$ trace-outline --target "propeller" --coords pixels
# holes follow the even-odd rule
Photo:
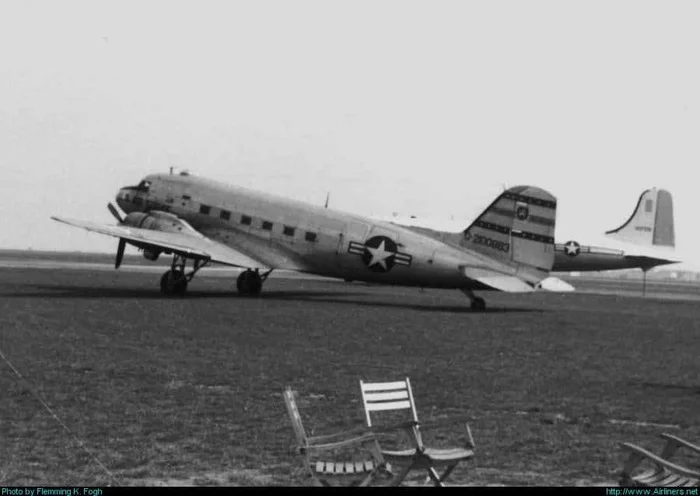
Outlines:
[[[120,237],[117,252],[115,262],[115,269],[118,269],[122,262],[123,257],[126,245],[126,241]],[[111,202],[107,205],[110,212],[117,220],[121,225],[124,220],[115,206]]]
[[[115,206],[114,206],[111,202],[107,205],[109,210],[112,214],[118,221],[119,223],[123,223],[124,220]]]
[[[120,238],[119,241],[116,257],[115,264],[115,269],[118,269],[121,264],[125,250],[126,242],[123,238]]]

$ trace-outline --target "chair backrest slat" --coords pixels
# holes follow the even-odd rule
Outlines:
[[[410,401],[406,400],[406,401],[383,402],[377,403],[366,403],[365,408],[369,411],[384,411],[389,410],[410,409],[411,405]]]
[[[418,421],[409,379],[407,378],[402,381],[375,383],[367,383],[360,381],[362,397],[368,426],[372,427],[370,412],[375,411],[381,411],[411,409],[413,416],[413,420]]]
[[[405,390],[400,391],[384,392],[367,392],[365,396],[367,402],[375,402],[393,400],[409,399],[408,391],[404,389]]]
[[[361,381],[362,389],[366,392],[385,390],[397,390],[406,389],[406,381],[400,381],[381,383],[365,383]]]

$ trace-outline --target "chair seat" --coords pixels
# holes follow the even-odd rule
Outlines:
[[[658,469],[652,469],[632,477],[632,481],[637,485],[643,486],[672,487],[696,487],[699,481],[696,479],[669,472],[668,470]]]
[[[456,461],[465,460],[472,457],[474,454],[473,450],[458,448],[441,449],[437,448],[427,448],[423,451],[423,455],[429,458],[432,462],[437,464],[444,463],[452,463]],[[392,451],[382,450],[382,453],[385,458],[392,458],[395,460],[411,460],[416,454],[416,449],[408,449],[406,450],[402,450]]]
[[[319,473],[341,475],[354,475],[372,472],[375,470],[375,465],[372,459],[360,462],[347,462],[317,461],[315,464],[315,470]]]

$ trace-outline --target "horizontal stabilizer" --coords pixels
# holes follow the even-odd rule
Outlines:
[[[575,288],[570,284],[563,280],[556,277],[551,276],[541,281],[538,285],[538,288],[542,290],[553,292],[570,292],[575,291]]]
[[[515,276],[506,274],[486,268],[462,266],[462,270],[463,274],[470,279],[477,281],[491,288],[505,292],[533,292],[534,288],[521,279]]]

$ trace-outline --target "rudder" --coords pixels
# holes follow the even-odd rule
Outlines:
[[[553,265],[554,259],[554,238],[556,215],[556,198],[545,190],[532,186],[516,186],[505,191],[464,231],[460,245],[478,252],[498,261],[517,267],[527,281],[534,283],[547,276]],[[528,273],[533,276],[527,278]]]
[[[674,221],[672,195],[666,190],[653,188],[646,190],[641,194],[636,207],[631,217],[619,227],[605,232],[606,236],[623,241],[638,245],[675,247]]]

